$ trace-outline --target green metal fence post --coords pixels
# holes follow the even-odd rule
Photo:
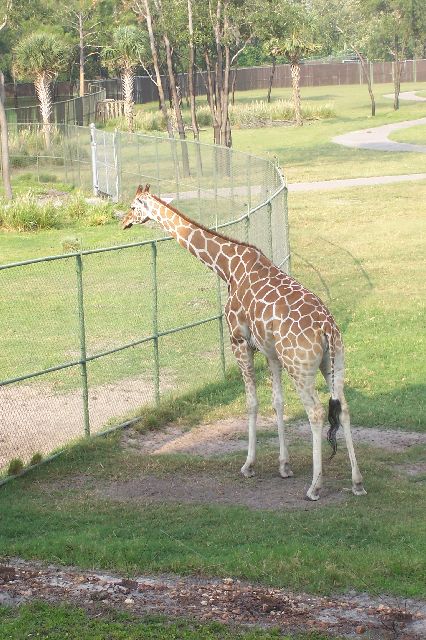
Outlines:
[[[157,243],[152,241],[151,246],[152,285],[152,330],[153,338],[154,360],[154,383],[155,401],[158,407],[160,400],[160,374],[159,351],[158,320],[158,298],[157,275]]]
[[[268,242],[269,250],[270,254],[269,257],[272,261],[274,259],[273,250],[273,243],[272,220],[272,204],[270,198],[267,204],[268,220]],[[269,193],[269,189],[268,192],[268,198],[270,197]]]
[[[83,407],[84,427],[85,435],[90,437],[90,423],[89,412],[88,389],[87,363],[86,338],[84,308],[83,285],[83,263],[81,254],[76,254],[77,286],[77,299],[78,307],[79,329],[80,353],[80,367],[82,383]]]

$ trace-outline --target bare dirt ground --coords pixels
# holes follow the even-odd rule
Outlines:
[[[0,469],[14,458],[20,458],[26,463],[36,451],[46,455],[74,440],[84,436],[83,404],[81,388],[62,393],[56,392],[53,386],[37,384],[21,384],[0,387]],[[119,382],[89,387],[89,410],[91,429],[93,433],[103,429],[112,417],[122,416],[134,411],[146,402],[151,402],[154,397],[154,387],[151,380],[140,377],[123,379]],[[170,389],[173,379],[160,379],[162,392]]]
[[[212,423],[203,424],[189,430],[182,427],[172,426],[160,431],[151,431],[143,433],[133,430],[128,431],[123,434],[122,445],[146,454],[185,453],[207,457],[218,455],[235,451],[244,451],[247,447],[247,441],[241,436],[247,432],[247,423],[245,418],[230,418]],[[355,443],[362,443],[397,452],[403,451],[412,446],[426,444],[426,433],[401,431],[396,430],[359,427],[352,427],[353,438]],[[290,443],[300,437],[310,443],[311,433],[309,425],[305,420],[287,425],[286,430]],[[257,431],[259,435],[275,431],[277,423],[271,418],[263,418],[259,417]],[[340,447],[344,446],[343,431],[339,430],[337,436]],[[270,443],[276,445],[278,451],[278,438],[271,434]],[[324,426],[324,436],[328,427]]]
[[[134,454],[144,456],[156,456],[181,454],[209,459],[232,453],[241,453],[222,470],[218,464],[212,471],[194,473],[183,461],[180,469],[169,472],[165,462],[160,473],[148,470],[130,478],[97,479],[89,475],[77,475],[58,480],[46,487],[47,491],[73,488],[99,498],[142,505],[161,503],[233,505],[258,510],[294,509],[305,510],[318,509],[328,505],[338,503],[352,496],[349,463],[346,482],[333,478],[333,462],[324,461],[324,480],[320,502],[305,501],[305,496],[311,482],[310,458],[302,470],[293,466],[294,477],[283,480],[278,474],[278,462],[264,467],[258,466],[255,477],[248,479],[242,477],[239,470],[244,462],[247,448],[245,418],[232,418],[187,429],[174,425],[162,430],[143,432],[131,429],[122,432],[121,446]],[[405,450],[414,445],[426,444],[426,434],[358,427],[353,429],[355,443],[362,443],[396,452]],[[272,419],[264,418],[259,421],[258,435],[261,446],[273,447],[278,454],[278,439],[275,433],[275,424]],[[288,425],[288,431],[291,457],[291,443],[302,439],[310,444],[311,434],[309,425],[304,422]],[[416,462],[397,466],[394,470],[403,475],[417,476],[426,473],[426,463]],[[339,448],[345,451],[344,437],[339,432]]]
[[[125,610],[137,616],[148,614],[162,614],[170,618],[182,617],[202,621],[216,620],[228,624],[282,628],[283,632],[317,630],[350,638],[363,637],[378,640],[420,640],[426,637],[426,603],[368,596],[352,593],[341,596],[327,597],[293,593],[282,589],[275,589],[239,581],[229,577],[213,580],[174,576],[141,576],[130,580],[121,576],[61,567],[12,558],[0,566],[0,605],[16,605],[38,599],[53,603],[70,603],[83,607],[92,615],[100,615],[112,610]]]

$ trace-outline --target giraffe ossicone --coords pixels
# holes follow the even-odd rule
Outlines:
[[[227,282],[228,294],[225,313],[230,335],[232,349],[242,373],[246,393],[248,417],[248,455],[241,471],[245,477],[253,476],[256,453],[256,426],[258,406],[253,358],[256,349],[267,358],[272,376],[272,402],[276,415],[279,440],[279,472],[284,479],[292,476],[283,416],[283,400],[281,376],[283,366],[291,377],[308,416],[312,432],[313,446],[313,479],[306,495],[309,500],[318,500],[322,481],[322,431],[325,413],[315,389],[316,374],[319,368],[325,379],[331,394],[328,416],[330,423],[327,438],[336,453],[336,431],[342,425],[352,470],[352,490],[355,495],[365,495],[361,474],[357,462],[352,439],[348,406],[344,394],[344,350],[340,332],[331,314],[319,298],[277,267],[258,249],[252,245],[234,240],[211,230],[192,220],[165,201],[151,193],[148,185],[138,188],[130,210],[121,222],[124,229],[151,220],[155,221],[183,247]]]

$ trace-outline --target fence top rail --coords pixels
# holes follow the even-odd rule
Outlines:
[[[24,266],[37,263],[53,261],[78,257],[76,256],[81,256],[114,251],[121,250],[128,248],[154,244],[172,239],[169,235],[168,237],[160,237],[156,239],[110,246],[111,247],[104,247],[71,252],[63,254],[59,254],[10,263],[0,265],[0,270],[3,270],[16,267]]]

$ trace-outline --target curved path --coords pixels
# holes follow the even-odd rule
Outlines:
[[[418,101],[426,101],[426,97],[418,96],[416,92],[414,91],[409,91],[405,92],[401,92],[399,95],[399,100]],[[385,94],[384,96],[385,98],[394,99],[394,95],[393,93],[391,94]]]
[[[350,132],[333,138],[332,142],[349,147],[379,151],[396,152],[409,152],[426,153],[426,145],[418,145],[406,143],[401,143],[393,141],[388,138],[389,134],[395,131],[412,127],[418,125],[426,125],[426,116],[419,119],[396,123]]]

